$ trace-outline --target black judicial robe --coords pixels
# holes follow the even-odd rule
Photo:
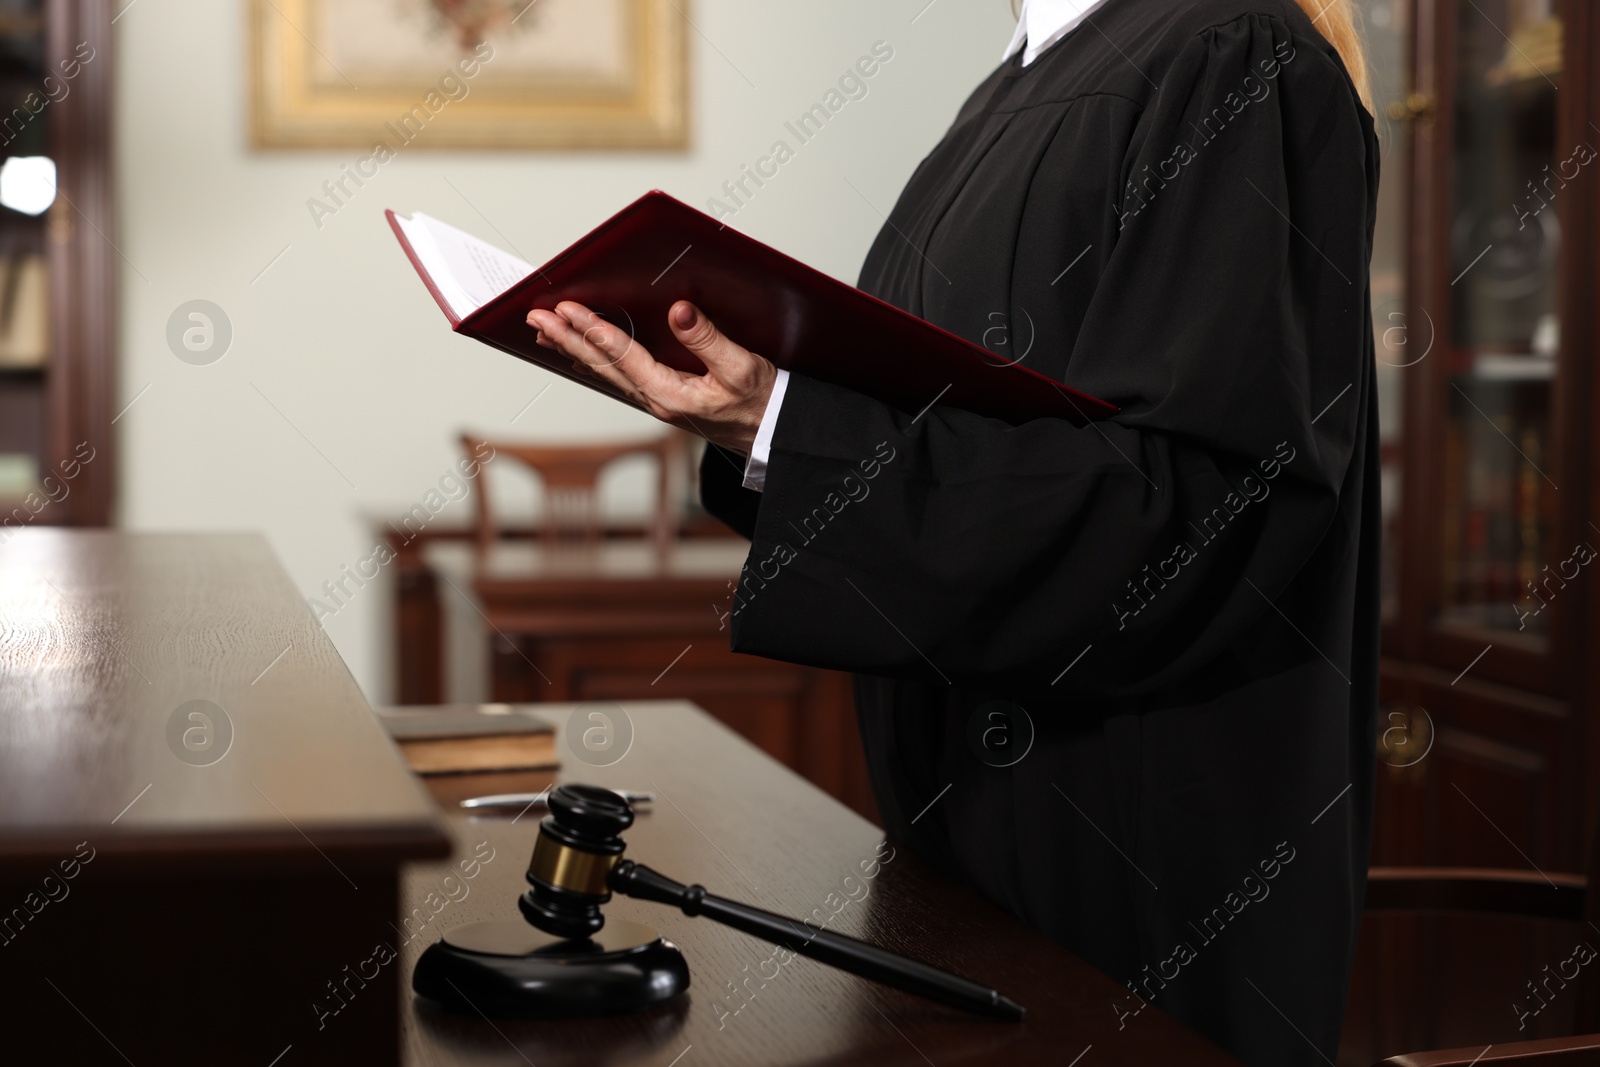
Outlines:
[[[910,180],[864,263],[862,289],[1123,409],[1112,420],[1082,429],[1053,419],[1012,426],[938,403],[919,415],[813,379],[793,376],[776,426],[764,494],[740,488],[742,458],[712,448],[701,466],[705,505],[753,540],[729,622],[735,651],[855,672],[860,726],[887,830],[1129,987],[1103,1009],[1132,1029],[1148,1001],[1261,1067],[1322,1063],[1336,1053],[1368,863],[1375,757],[1379,531],[1378,462],[1368,270],[1379,165],[1373,127],[1337,55],[1292,0],[1114,0],[1025,68],[1015,56],[981,83]]]

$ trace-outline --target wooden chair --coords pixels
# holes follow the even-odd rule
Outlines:
[[[616,461],[635,455],[653,455],[657,462],[656,498],[648,534],[659,545],[666,545],[676,536],[678,520],[677,489],[683,468],[683,436],[675,431],[663,437],[642,441],[571,446],[537,446],[501,441],[491,441],[463,434],[460,440],[469,457],[478,457],[484,448],[492,448],[495,460],[511,459],[528,467],[540,479],[545,493],[545,506],[537,529],[541,539],[552,542],[577,540],[591,545],[601,540],[605,525],[599,502],[598,481],[603,471]],[[479,476],[474,489],[477,521],[476,540],[482,550],[492,545],[501,534],[492,504],[486,476]]]
[[[1600,930],[1600,834],[1598,830],[1590,850],[1588,875],[1494,868],[1425,868],[1375,867],[1370,870],[1365,909],[1370,912],[1452,911],[1590,924]],[[1600,1064],[1600,959],[1580,968],[1573,980],[1578,1036],[1495,1044],[1486,1052],[1482,1046],[1404,1054],[1383,1059],[1376,1067],[1502,1067],[1512,1064],[1534,1067],[1593,1067]]]

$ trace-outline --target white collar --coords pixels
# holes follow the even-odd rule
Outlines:
[[[1028,44],[1022,60],[1024,67],[1032,62],[1040,53],[1076,27],[1093,11],[1104,4],[1107,0],[1024,0],[1016,31],[1001,59],[1006,61],[1019,50],[1025,39]]]

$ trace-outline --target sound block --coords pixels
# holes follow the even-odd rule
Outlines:
[[[689,987],[689,968],[680,950],[648,926],[623,920],[609,920],[599,932],[587,939],[564,939],[542,932],[519,918],[476,923],[454,928],[425,950],[413,970],[413,991],[454,1010],[494,1017],[569,1018],[644,1011],[680,995]]]

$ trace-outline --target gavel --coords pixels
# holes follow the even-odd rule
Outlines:
[[[819,962],[946,1005],[995,1019],[1022,1020],[1024,1008],[995,990],[949,972],[820,927],[711,894],[702,885],[685,885],[624,856],[623,834],[635,817],[626,799],[600,787],[567,783],[552,790],[526,875],[530,887],[518,900],[523,919],[546,936],[529,942],[526,926],[518,937],[503,924],[483,923],[451,932],[420,959],[412,982],[417,991],[447,1002],[463,1001],[481,1012],[485,998],[502,1007],[512,1007],[519,989],[526,991],[527,1007],[537,1009],[540,998],[559,1006],[536,1014],[585,1014],[643,1008],[688,988],[687,971],[676,948],[639,924],[620,922],[608,928],[601,908],[615,894],[669,905],[692,917],[704,917]],[[582,986],[591,1005],[567,995]],[[470,984],[480,995],[471,999],[461,983]]]

